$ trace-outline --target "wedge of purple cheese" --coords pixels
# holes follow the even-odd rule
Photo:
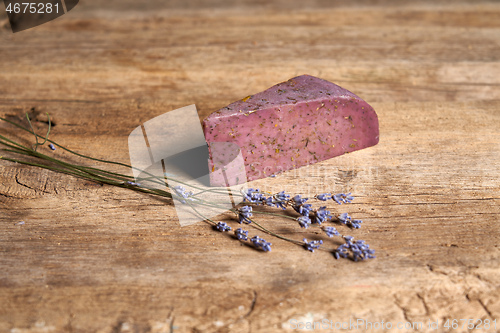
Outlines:
[[[302,75],[276,85],[262,92],[247,97],[210,114],[203,122],[204,135],[208,144],[216,142],[230,142],[239,146],[243,158],[247,181],[251,181],[289,170],[321,161],[350,152],[376,145],[379,140],[379,128],[377,115],[372,107],[356,95],[330,82],[308,75]],[[213,174],[222,167],[213,160],[220,160],[220,151],[214,152],[210,151],[209,167]],[[222,177],[211,176],[211,186],[236,185],[226,183]]]

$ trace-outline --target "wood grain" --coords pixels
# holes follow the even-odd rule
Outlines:
[[[56,124],[51,133],[52,139],[83,154],[129,163],[127,137],[135,127],[164,112],[195,103],[202,117],[238,99],[305,72],[332,81],[362,97],[373,106],[379,115],[381,138],[377,146],[256,182],[265,191],[285,190],[310,196],[324,191],[352,191],[357,199],[349,206],[329,205],[335,215],[346,210],[365,222],[360,230],[337,229],[367,241],[378,252],[375,260],[359,263],[336,259],[328,252],[311,252],[274,238],[272,253],[259,253],[202,223],[180,228],[172,202],[51,172],[0,161],[0,332],[292,332],[290,320],[346,322],[359,319],[374,322],[424,322],[439,320],[441,328],[446,319],[500,319],[500,305],[500,3],[493,1],[385,1],[335,2],[317,1],[237,2],[175,2],[92,1],[81,2],[72,12],[48,24],[13,35],[4,17],[0,34],[0,115],[21,119],[28,110],[34,115],[37,131],[46,131],[45,112],[49,112]],[[278,218],[265,218],[262,224],[299,240],[312,234]],[[1,123],[0,132],[29,139]],[[78,160],[57,149],[56,156]],[[419,331],[432,332],[426,325]],[[339,242],[328,241],[331,248]]]

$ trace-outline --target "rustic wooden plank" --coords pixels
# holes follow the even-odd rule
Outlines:
[[[258,253],[202,223],[179,228],[172,202],[51,172],[0,161],[0,331],[35,332],[81,331],[116,332],[291,332],[290,320],[342,322],[359,319],[374,322],[423,322],[464,318],[499,319],[500,199],[500,61],[500,6],[494,1],[449,1],[329,3],[276,2],[256,5],[248,1],[230,5],[223,1],[208,5],[202,2],[108,2],[86,1],[62,18],[26,32],[12,34],[5,25],[0,32],[0,114],[19,119],[29,110],[40,134],[47,129],[45,111],[50,113],[55,123],[51,138],[85,154],[128,163],[127,135],[140,124],[167,111],[196,102],[201,117],[229,103],[304,72],[338,83],[371,103],[379,115],[381,135],[380,145],[256,182],[262,189],[273,192],[281,189],[310,196],[323,191],[352,191],[357,199],[349,206],[329,205],[335,214],[347,210],[365,221],[360,231],[339,227],[340,231],[366,240],[377,252],[378,259],[361,263],[333,259],[330,253],[318,251],[313,254],[274,238],[272,253]],[[276,217],[263,220],[265,226],[299,240],[312,234]],[[17,135],[2,123],[0,133]],[[60,150],[51,153],[78,161]]]

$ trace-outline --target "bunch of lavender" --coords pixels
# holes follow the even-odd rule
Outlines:
[[[375,258],[374,251],[362,240],[354,241],[352,236],[344,236],[332,225],[321,227],[323,223],[336,223],[354,229],[360,228],[362,220],[352,219],[346,212],[334,217],[326,206],[313,207],[308,198],[304,198],[299,194],[291,196],[283,191],[275,194],[264,193],[258,189],[249,188],[240,193],[245,205],[238,208],[234,206],[230,211],[235,214],[235,220],[240,224],[246,224],[264,233],[298,245],[309,251],[322,250],[323,240],[319,239],[310,241],[305,238],[301,241],[288,238],[278,234],[266,228],[254,219],[254,214],[264,214],[276,216],[292,220],[302,228],[317,226],[330,238],[335,236],[342,237],[346,243],[333,250],[328,250],[337,258],[349,258],[354,261]],[[6,147],[3,151],[24,156],[26,159],[20,159],[0,156],[4,160],[47,169],[102,183],[125,188],[158,196],[176,199],[182,203],[188,205],[208,223],[212,224],[215,230],[222,232],[228,232],[233,229],[225,222],[216,222],[200,214],[196,207],[200,205],[217,207],[216,203],[204,201],[196,197],[198,193],[189,192],[181,185],[175,186],[172,192],[166,190],[146,188],[135,182],[133,177],[127,175],[98,168],[72,164],[37,151],[38,147],[47,144],[52,152],[58,147],[74,155],[94,161],[124,167],[130,170],[132,167],[122,163],[98,159],[76,153],[56,143],[48,138],[51,128],[50,118],[48,114],[48,130],[45,137],[36,134],[28,116],[29,129],[0,116],[1,120],[35,136],[35,144],[30,147],[21,144],[0,134],[0,144]],[[234,231],[234,236],[237,240],[250,242],[254,248],[266,252],[271,251],[271,243],[257,235],[250,238],[248,230],[239,228]],[[339,205],[351,203],[355,198],[349,193],[340,193],[336,194],[325,193],[316,195],[314,199],[324,202],[331,200]],[[258,210],[256,206],[263,206],[272,207],[283,211],[291,208],[298,216],[280,213],[274,213]],[[151,175],[161,185],[165,180]],[[40,137],[44,142],[38,141]],[[168,179],[176,180],[169,176]]]
[[[347,258],[350,252],[353,260],[356,261],[375,258],[374,253],[376,252],[372,249],[370,249],[368,244],[363,240],[354,241],[353,236],[344,236],[345,244],[340,245],[334,252],[334,255],[338,260],[340,257]]]
[[[302,228],[308,228],[315,225],[319,227],[326,222],[331,222],[350,227],[349,228],[356,229],[360,228],[362,221],[353,219],[347,213],[343,213],[336,217],[333,217],[325,205],[314,209],[313,204],[308,203],[309,198],[304,198],[300,195],[291,195],[287,194],[283,191],[275,194],[267,194],[258,189],[251,188],[241,192],[243,200],[247,205],[241,207],[233,210],[239,223],[253,224],[262,231],[277,237],[302,246],[307,250],[313,252],[323,244],[323,240],[316,240],[308,241],[305,237],[302,242],[284,237],[273,232],[265,228],[252,219],[253,214],[262,214],[277,215],[285,218],[294,220]],[[374,252],[364,241],[360,240],[353,243],[353,236],[342,236],[334,226],[325,226],[321,229],[330,238],[336,236],[342,237],[346,242],[331,252],[336,259],[343,258],[349,258],[355,261],[374,258]],[[355,198],[349,193],[340,193],[332,195],[329,193],[323,193],[315,196],[314,199],[325,202],[331,200],[339,205],[352,202]],[[282,214],[271,213],[257,210],[252,207],[263,206],[273,207],[285,210],[290,207],[299,215],[295,217]],[[266,251],[271,251],[271,244],[257,236],[250,239],[256,248]],[[248,231],[239,228],[234,232],[236,238],[244,241],[248,241]],[[225,222],[218,222],[216,229],[220,231],[230,231]],[[352,251],[352,255],[348,254]],[[220,225],[224,226],[222,229]]]

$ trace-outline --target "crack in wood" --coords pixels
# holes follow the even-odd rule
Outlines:
[[[29,189],[36,192],[37,190],[25,184],[20,182],[19,177],[19,173],[16,173],[15,178],[16,183],[21,186]]]
[[[256,304],[257,298],[257,291],[255,290],[253,290],[253,298],[250,307],[249,311],[242,317],[245,318],[246,318],[251,315],[251,314],[254,310]]]
[[[480,299],[478,299],[478,302],[488,315],[489,317],[493,319],[494,317],[493,313],[489,310],[485,303]]]
[[[426,312],[425,315],[430,315],[430,310],[427,304],[427,303],[424,298],[420,293],[417,293],[416,296],[421,300],[423,305]]]
[[[14,196],[12,196],[5,193],[0,192],[0,196],[2,196],[8,198],[17,198]]]

